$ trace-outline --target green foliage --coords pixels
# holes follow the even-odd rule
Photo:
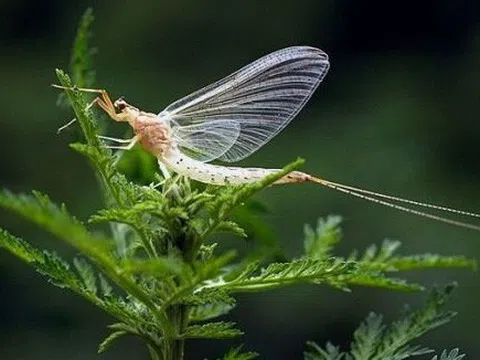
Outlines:
[[[98,353],[102,353],[109,349],[110,347],[113,343],[115,341],[119,338],[123,336],[128,334],[128,332],[123,330],[119,330],[112,333],[100,343],[98,350]]]
[[[323,348],[312,342],[307,343],[310,349],[305,353],[305,360],[400,360],[432,353],[433,350],[416,345],[409,344],[428,331],[436,328],[448,322],[455,316],[455,312],[443,310],[446,301],[454,286],[448,286],[443,291],[433,290],[424,308],[414,312],[388,326],[384,324],[382,316],[372,313],[367,318],[354,333],[352,342],[349,352],[343,352],[338,348],[329,343]],[[458,350],[452,350],[449,354],[444,350],[439,359],[462,359],[465,355],[460,355]],[[431,360],[439,360],[437,355]]]
[[[323,259],[329,256],[333,248],[341,239],[341,230],[339,226],[342,220],[340,216],[330,216],[326,219],[319,219],[316,229],[314,229],[308,225],[305,225],[304,232],[305,237],[304,246],[306,256],[313,259]]]
[[[195,322],[209,320],[226,314],[235,307],[235,299],[229,295],[223,290],[209,288],[205,288],[187,298],[185,302],[190,305],[190,309],[189,318],[191,322]]]
[[[439,358],[437,355],[432,358],[432,360],[459,360],[463,359],[466,355],[459,352],[459,349],[454,349],[449,352],[446,351],[448,350],[444,350],[440,356]]]
[[[194,325],[187,327],[184,333],[179,336],[181,338],[201,338],[220,339],[237,337],[243,334],[243,332],[239,330],[234,328],[235,323],[229,322],[212,322],[202,325]]]
[[[93,108],[87,110],[88,96],[75,87],[65,92],[83,134],[84,142],[70,145],[73,149],[86,157],[96,173],[105,201],[105,208],[98,210],[85,221],[79,221],[62,205],[55,204],[49,197],[38,192],[17,195],[6,191],[0,192],[0,207],[12,211],[75,249],[82,256],[68,261],[53,253],[36,249],[24,241],[0,229],[0,247],[27,263],[54,284],[81,296],[111,315],[116,322],[108,327],[112,331],[99,346],[99,352],[105,351],[117,340],[126,335],[135,335],[143,340],[152,359],[174,360],[183,359],[184,343],[189,338],[224,339],[243,335],[234,323],[216,319],[227,314],[235,305],[234,295],[239,292],[255,292],[304,283],[329,286],[346,291],[355,286],[367,286],[406,291],[422,290],[423,286],[390,276],[404,270],[433,268],[475,268],[475,262],[462,256],[444,256],[433,254],[406,256],[396,255],[400,242],[385,240],[380,247],[372,246],[361,254],[353,253],[346,257],[333,255],[334,246],[341,240],[340,216],[320,219],[316,228],[305,227],[304,254],[298,258],[266,263],[265,259],[275,258],[280,250],[271,238],[263,244],[262,253],[239,258],[233,250],[217,253],[214,238],[220,240],[225,231],[244,239],[251,233],[267,233],[258,218],[249,209],[250,198],[302,164],[302,160],[295,161],[276,173],[252,184],[236,186],[193,188],[189,180],[181,177],[159,178],[159,184],[146,186],[133,182],[117,169],[118,156],[107,149],[97,135],[99,127]],[[416,313],[386,329],[378,315],[371,315],[355,334],[355,341],[349,354],[345,354],[329,344],[324,350],[313,344],[306,359],[398,359],[426,352],[423,348],[411,347],[408,343],[426,331],[449,320],[453,314],[439,312],[445,294],[435,293],[425,310]],[[93,85],[92,52],[89,46],[90,28],[93,16],[89,9],[82,19],[73,48],[71,64],[73,80],[62,69],[56,72],[60,84],[69,88],[73,85],[89,86]],[[224,360],[250,360],[257,355],[237,348],[225,355]],[[459,360],[463,357],[454,351],[440,355],[441,360]],[[106,222],[112,231],[101,235],[93,225]],[[240,223],[245,219],[248,231]]]
[[[258,354],[253,352],[242,352],[242,346],[239,346],[239,347],[232,349],[224,356],[223,360],[251,360],[257,358]]]
[[[83,15],[78,28],[71,52],[70,61],[70,69],[73,81],[77,86],[86,88],[93,87],[95,80],[95,73],[93,65],[93,56],[98,49],[91,47],[90,42],[92,35],[91,26],[94,20],[94,17],[92,8],[88,8]],[[65,108],[69,105],[64,93],[60,93],[56,104]]]
[[[70,64],[70,69],[72,73],[72,77],[75,84],[80,87],[93,87],[95,80],[95,72],[93,66],[93,55],[97,52],[96,48],[91,48],[90,41],[92,37],[91,26],[94,20],[94,17],[92,8],[88,8],[83,15],[77,33],[72,50]]]

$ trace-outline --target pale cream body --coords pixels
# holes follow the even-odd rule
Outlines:
[[[180,175],[183,175],[200,182],[217,185],[242,184],[257,181],[267,176],[279,171],[279,169],[249,168],[223,166],[210,164],[196,160],[182,153],[177,146],[172,136],[172,132],[168,124],[168,119],[164,119],[152,113],[148,113],[140,111],[132,106],[128,105],[122,112],[134,130],[136,137],[136,141],[140,142],[143,147],[154,155],[162,163],[169,169]],[[282,183],[308,181],[308,175],[300,172],[294,172],[275,182]]]

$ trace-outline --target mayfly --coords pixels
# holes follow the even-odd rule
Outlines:
[[[286,127],[304,106],[325,76],[329,68],[328,54],[316,48],[305,46],[295,46],[276,51],[261,58],[220,80],[174,102],[158,114],[143,111],[129,104],[122,97],[113,102],[107,92],[99,89],[68,88],[53,84],[56,88],[82,91],[99,94],[88,107],[98,104],[114,121],[130,123],[135,135],[130,139],[117,139],[109,137],[100,137],[106,140],[121,144],[110,148],[129,150],[138,142],[157,158],[160,164],[177,173],[201,182],[218,185],[240,184],[257,181],[279,169],[233,167],[209,164],[213,160],[233,162],[246,158],[265,144]],[[453,220],[403,206],[397,202],[479,218],[478,214],[383,194],[333,182],[298,171],[294,171],[275,182],[279,184],[290,183],[313,182],[353,196],[403,211],[451,224],[480,231],[480,226]]]

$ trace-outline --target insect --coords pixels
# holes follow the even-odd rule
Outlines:
[[[328,55],[319,49],[306,46],[293,46],[276,51],[259,59],[228,76],[173,103],[158,114],[143,111],[129,104],[122,97],[113,102],[105,90],[79,88],[75,90],[99,94],[87,108],[97,104],[115,121],[129,123],[135,134],[132,139],[118,139],[100,136],[105,140],[120,144],[109,148],[128,150],[138,143],[157,158],[160,164],[177,173],[201,182],[218,185],[240,184],[257,181],[279,169],[233,167],[209,164],[213,160],[233,162],[246,158],[278,134],[298,113],[309,99],[325,76],[329,68]],[[293,171],[276,182],[275,184],[313,182],[338,191],[392,208],[454,225],[480,231],[479,226],[435,215],[397,204],[402,203],[478,218],[478,214],[383,194],[333,182],[298,171]],[[69,90],[75,89],[52,85],[57,88]]]

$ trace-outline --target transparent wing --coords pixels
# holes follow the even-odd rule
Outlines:
[[[206,162],[211,161],[220,157],[235,143],[240,133],[240,126],[238,122],[231,120],[212,120],[181,126],[175,126],[175,119],[169,123],[172,127],[172,134],[174,139],[181,150],[189,156],[195,159]]]
[[[329,69],[328,56],[319,49],[303,46],[295,46],[276,51],[261,58],[232,74],[173,103],[158,115],[172,120],[172,129],[203,124],[202,131],[206,134],[214,134],[220,137],[227,136],[222,127],[205,129],[219,121],[233,121],[239,124],[240,133],[233,144],[221,155],[219,150],[201,149],[209,154],[204,157],[208,161],[218,158],[225,161],[232,162],[245,158],[269,141],[291,121],[309,99]],[[194,127],[189,132],[180,134],[182,141],[195,144],[188,138],[196,136]]]

